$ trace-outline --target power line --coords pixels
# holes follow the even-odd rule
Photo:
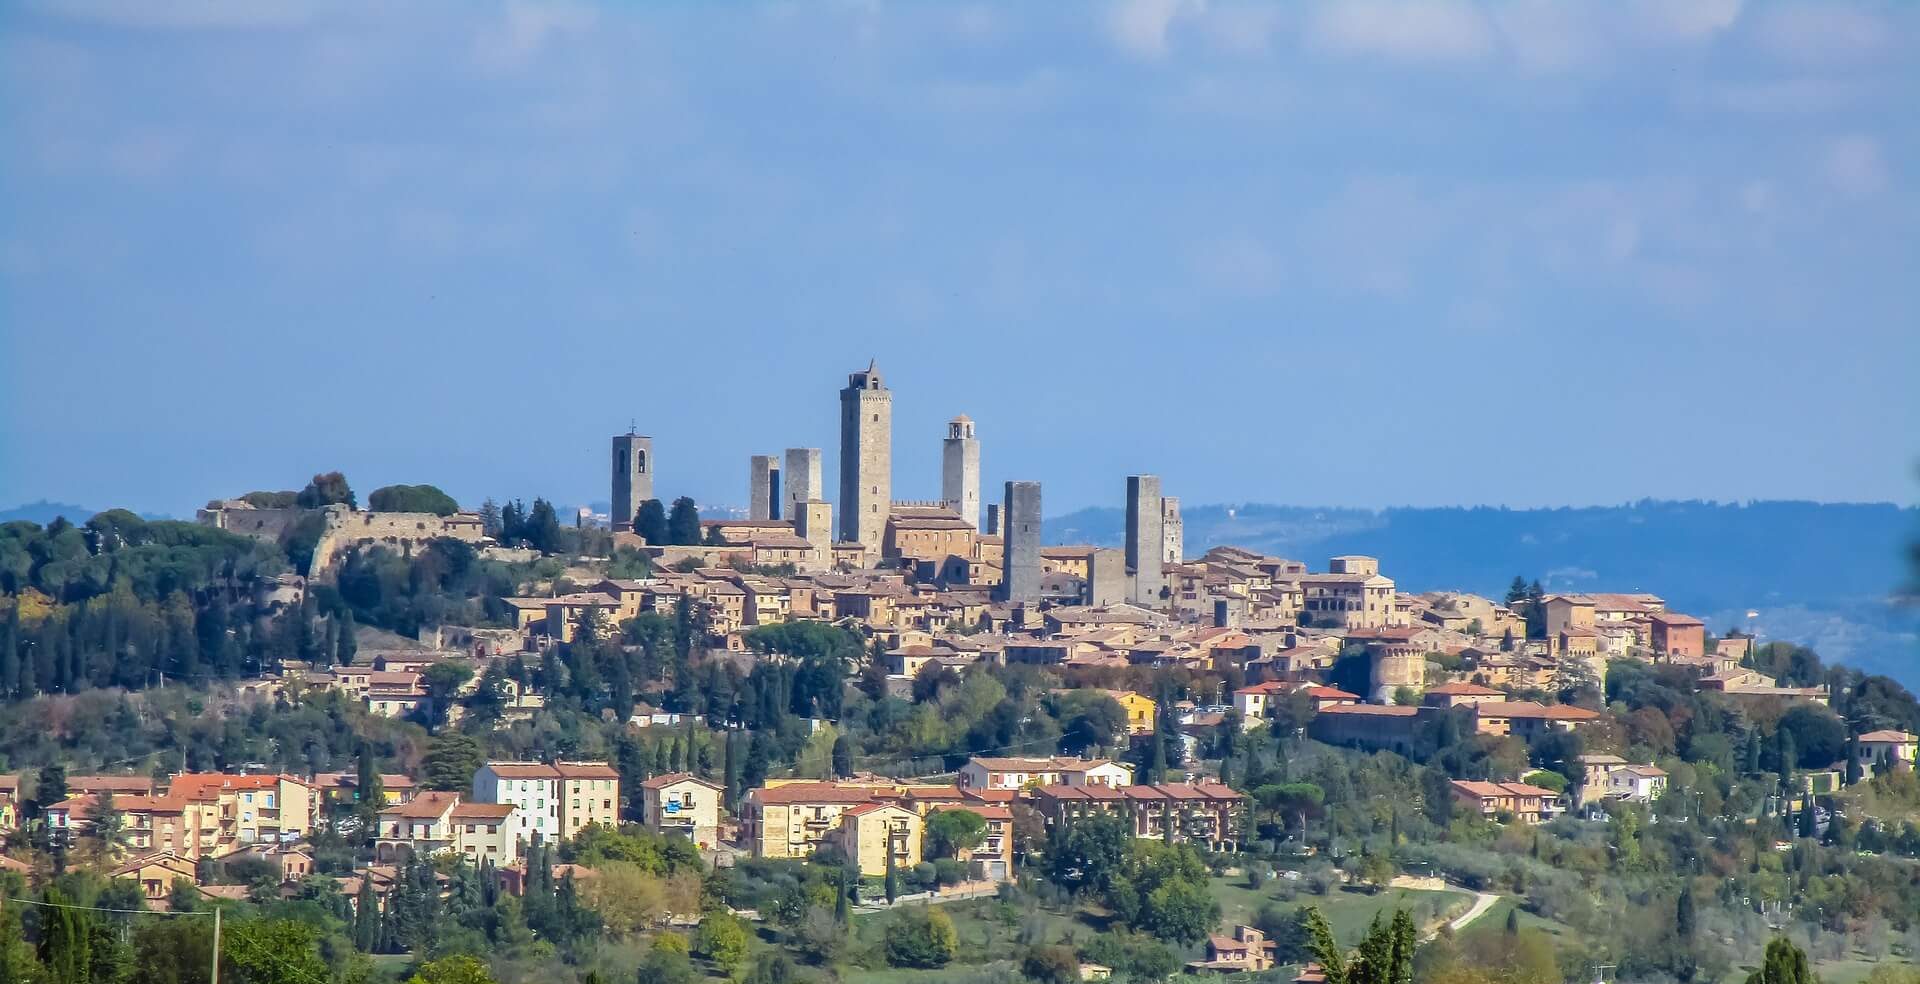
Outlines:
[[[182,912],[144,909],[127,909],[79,905],[63,903],[54,903],[41,900],[7,897],[0,901],[14,902],[51,908],[103,912],[121,914],[134,914],[164,916],[212,916],[213,912],[188,911]]]

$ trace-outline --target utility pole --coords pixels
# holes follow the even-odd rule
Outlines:
[[[217,904],[214,908],[212,955],[210,978],[210,984],[219,984],[219,970],[218,963],[220,956],[221,926],[221,909]]]

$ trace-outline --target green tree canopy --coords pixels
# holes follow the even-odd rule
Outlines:
[[[305,488],[296,495],[296,504],[302,508],[317,509],[330,505],[343,504],[352,507],[356,506],[356,498],[344,475],[339,470],[315,475]]]
[[[458,505],[454,499],[436,486],[424,484],[420,485],[390,485],[374,490],[368,497],[368,509],[376,511],[430,513],[441,516],[451,515],[458,511]]]

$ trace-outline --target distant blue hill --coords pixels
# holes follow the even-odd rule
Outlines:
[[[56,518],[63,517],[76,525],[82,524],[102,510],[89,508],[68,503],[58,503],[43,500],[0,510],[0,523],[24,520],[42,525],[52,522]],[[163,514],[143,513],[142,518],[153,520],[161,520],[174,518]]]
[[[1830,504],[1786,501],[1725,504],[1706,502],[1645,501],[1624,506],[1550,509],[1450,508],[1339,509],[1262,505],[1188,507],[1183,512],[1187,556],[1197,556],[1213,545],[1231,544],[1307,562],[1321,570],[1330,556],[1349,553],[1374,555],[1404,591],[1459,589],[1500,597],[1516,574],[1539,580],[1551,591],[1647,591],[1663,595],[1672,607],[1705,618],[1716,633],[1746,622],[1745,611],[1760,612],[1751,624],[1765,636],[1810,644],[1828,656],[1920,686],[1920,653],[1914,610],[1895,607],[1889,599],[1906,581],[1905,546],[1920,535],[1920,510],[1887,504]],[[1118,545],[1124,540],[1123,509],[1089,509],[1045,520],[1048,542]]]

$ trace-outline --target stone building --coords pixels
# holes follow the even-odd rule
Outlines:
[[[1005,484],[1003,514],[1005,525],[1003,553],[1003,582],[1001,590],[1001,599],[1017,604],[1035,604],[1040,596],[1041,485],[1037,481],[1010,481]]]
[[[1224,785],[1213,782],[1133,785],[1124,787],[1051,785],[1033,789],[1032,802],[1049,829],[1074,823],[1097,813],[1117,813],[1126,820],[1137,838],[1193,843],[1205,850],[1226,851],[1237,850],[1244,829],[1246,796]]]
[[[1157,609],[1163,601],[1165,540],[1163,526],[1163,507],[1159,477],[1150,475],[1136,475],[1127,477],[1125,559],[1132,581],[1132,600],[1135,605]]]
[[[973,553],[976,530],[961,515],[946,507],[895,506],[890,513],[881,546],[881,555],[886,558],[898,558],[939,562],[950,556],[966,557]]]
[[[1094,550],[1088,559],[1087,591],[1086,604],[1095,607],[1105,607],[1126,602],[1128,585],[1125,573],[1125,555],[1123,550],[1108,548]]]
[[[612,438],[612,459],[611,524],[614,531],[631,531],[634,516],[641,503],[653,497],[652,447],[651,438],[630,432]]]
[[[973,421],[964,414],[949,420],[947,437],[943,443],[942,503],[976,529],[980,527],[980,448]]]
[[[1180,507],[1180,499],[1176,497],[1162,497],[1162,521],[1164,552],[1163,557],[1164,563],[1170,565],[1181,564],[1184,560],[1184,533]]]
[[[718,847],[720,800],[725,790],[719,785],[688,773],[673,773],[650,778],[642,783],[642,824],[658,833],[679,833],[701,849]]]
[[[789,448],[785,450],[782,480],[786,511],[781,515],[797,521],[799,504],[817,500],[824,501],[825,490],[822,477],[822,451],[818,448]]]
[[[781,518],[781,471],[779,459],[771,455],[753,455],[750,459],[749,498],[749,520],[777,520]]]
[[[858,543],[871,552],[877,552],[884,534],[884,526],[891,503],[891,397],[874,362],[866,370],[850,374],[848,386],[841,391],[840,497],[839,502],[841,539]]]

